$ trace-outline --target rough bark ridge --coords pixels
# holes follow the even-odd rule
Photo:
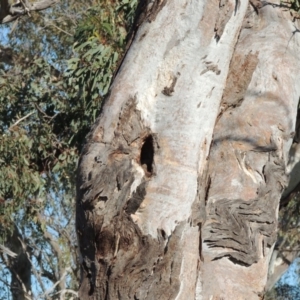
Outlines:
[[[299,66],[299,56],[297,48],[298,38],[292,35],[292,26],[284,12],[277,6],[268,5],[260,9],[258,14],[249,9],[246,16],[232,60],[214,133],[214,138],[210,154],[208,173],[209,187],[206,197],[206,220],[203,230],[203,260],[202,275],[205,279],[203,287],[204,292],[214,288],[215,293],[226,298],[231,294],[237,297],[250,288],[254,291],[249,293],[249,299],[256,299],[262,294],[267,275],[269,257],[276,238],[277,214],[280,197],[287,184],[287,176],[285,170],[288,160],[287,154],[292,142],[299,96],[300,92],[297,83],[299,76],[296,70]],[[227,280],[244,282],[244,287],[229,287],[224,279],[216,281],[215,273],[222,274]],[[232,268],[229,261],[240,267]]]
[[[287,16],[276,6],[266,5],[257,12],[245,1],[219,1],[215,0],[199,1],[164,0],[151,2],[144,16],[144,21],[137,33],[115,80],[100,117],[92,129],[80,160],[77,187],[77,225],[82,261],[81,299],[258,299],[265,285],[269,258],[275,240],[278,204],[282,190],[286,184],[285,166],[294,128],[299,94],[299,65],[298,36],[292,36],[293,27]]]

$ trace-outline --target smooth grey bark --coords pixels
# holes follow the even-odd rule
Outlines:
[[[261,299],[267,279],[268,266],[276,238],[279,199],[289,180],[285,170],[292,141],[300,92],[299,79],[299,37],[293,34],[294,29],[290,14],[281,9],[277,0],[260,7],[248,5],[248,1],[219,1],[193,1],[165,0],[152,2],[148,7],[145,19],[138,31],[112,87],[99,118],[89,135],[79,163],[77,189],[77,228],[82,258],[82,278],[80,293],[82,299]]]

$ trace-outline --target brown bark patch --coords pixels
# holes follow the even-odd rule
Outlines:
[[[234,9],[231,3],[231,1],[227,0],[220,0],[219,3],[219,12],[215,25],[214,29],[215,33],[215,37],[217,41],[219,41],[224,31],[225,27],[227,23],[231,17]]]
[[[258,57],[259,52],[253,53],[249,52],[247,55],[235,53],[232,59],[229,70],[230,70],[227,78],[226,87],[223,94],[222,102],[221,106],[223,111],[230,107],[235,107],[240,106],[242,102],[248,87],[251,81],[254,70],[255,70],[259,60]]]
[[[91,134],[91,142],[84,147],[78,178],[77,205],[77,228],[82,258],[83,279],[81,288],[82,296],[87,289],[92,299],[106,299],[107,289],[106,279],[112,271],[111,266],[120,251],[132,250],[131,255],[135,256],[142,239],[137,227],[131,219],[130,214],[135,212],[144,198],[148,175],[153,173],[154,165],[154,136],[143,124],[140,113],[136,107],[136,102],[134,98],[130,98],[121,109],[114,134],[114,139],[108,144],[102,142],[103,130],[96,127]],[[131,191],[131,186],[137,177],[140,182],[134,191]],[[143,163],[145,167],[143,176]]]
[[[211,1],[206,1],[206,3],[203,9],[204,9],[203,16],[200,22],[200,23],[199,27],[203,29],[202,31],[203,37],[201,41],[202,46],[205,47],[210,44],[212,38],[215,34],[215,27],[212,26],[212,24],[216,24],[217,22],[217,16],[215,12],[218,8],[219,2],[218,0],[209,0]]]
[[[156,18],[159,13],[164,6],[166,5],[167,1],[168,0],[155,0],[151,5],[148,11],[147,18],[149,22],[155,21]]]
[[[112,219],[110,224],[100,232],[96,239],[97,246],[96,261],[98,272],[97,287],[97,296],[94,292],[92,299],[167,299],[175,299],[180,287],[180,278],[179,280],[181,261],[180,242],[184,226],[180,223],[169,238],[163,231],[158,233],[158,238],[154,239],[149,236],[143,236],[138,228],[129,217],[124,214]]]
[[[146,194],[146,181],[144,181],[137,187],[135,193],[134,191],[131,197],[127,202],[126,206],[125,211],[128,215],[134,214],[138,209],[145,198]]]
[[[135,98],[130,98],[121,108],[112,141],[108,144],[101,141],[103,130],[95,127],[91,136],[93,141],[85,146],[81,160],[78,179],[77,204],[77,228],[82,258],[82,281],[79,294],[87,299],[171,299],[176,297],[180,287],[180,282],[179,278],[182,255],[178,249],[183,232],[180,224],[170,237],[163,231],[158,231],[158,237],[143,236],[133,217],[146,196],[148,183],[155,174],[155,152],[158,148],[157,137],[143,123],[140,112],[137,108]]]

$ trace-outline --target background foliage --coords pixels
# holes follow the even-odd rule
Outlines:
[[[122,57],[127,37],[134,19],[137,0],[77,1],[61,0],[56,6],[7,26],[2,26],[2,44],[0,48],[0,214],[1,243],[17,254],[17,258],[29,261],[33,279],[27,284],[22,278],[24,272],[15,266],[15,259],[2,250],[0,263],[2,276],[0,282],[0,299],[16,298],[16,293],[24,293],[27,297],[36,299],[59,298],[62,293],[66,297],[75,297],[79,275],[77,267],[77,254],[76,235],[74,231],[74,188],[76,164],[85,137],[99,112],[103,100],[108,91],[116,68]],[[13,279],[15,273],[20,277]]]

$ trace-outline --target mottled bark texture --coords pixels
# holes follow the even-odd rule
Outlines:
[[[300,91],[299,37],[288,11],[282,10],[278,1],[256,5],[247,1],[215,0],[198,1],[156,0],[145,6],[144,18],[112,86],[110,95],[105,102],[100,116],[87,139],[79,164],[77,190],[77,227],[82,263],[81,299],[260,299],[267,281],[268,265],[275,241],[279,200],[288,180],[285,170],[292,140]]]

